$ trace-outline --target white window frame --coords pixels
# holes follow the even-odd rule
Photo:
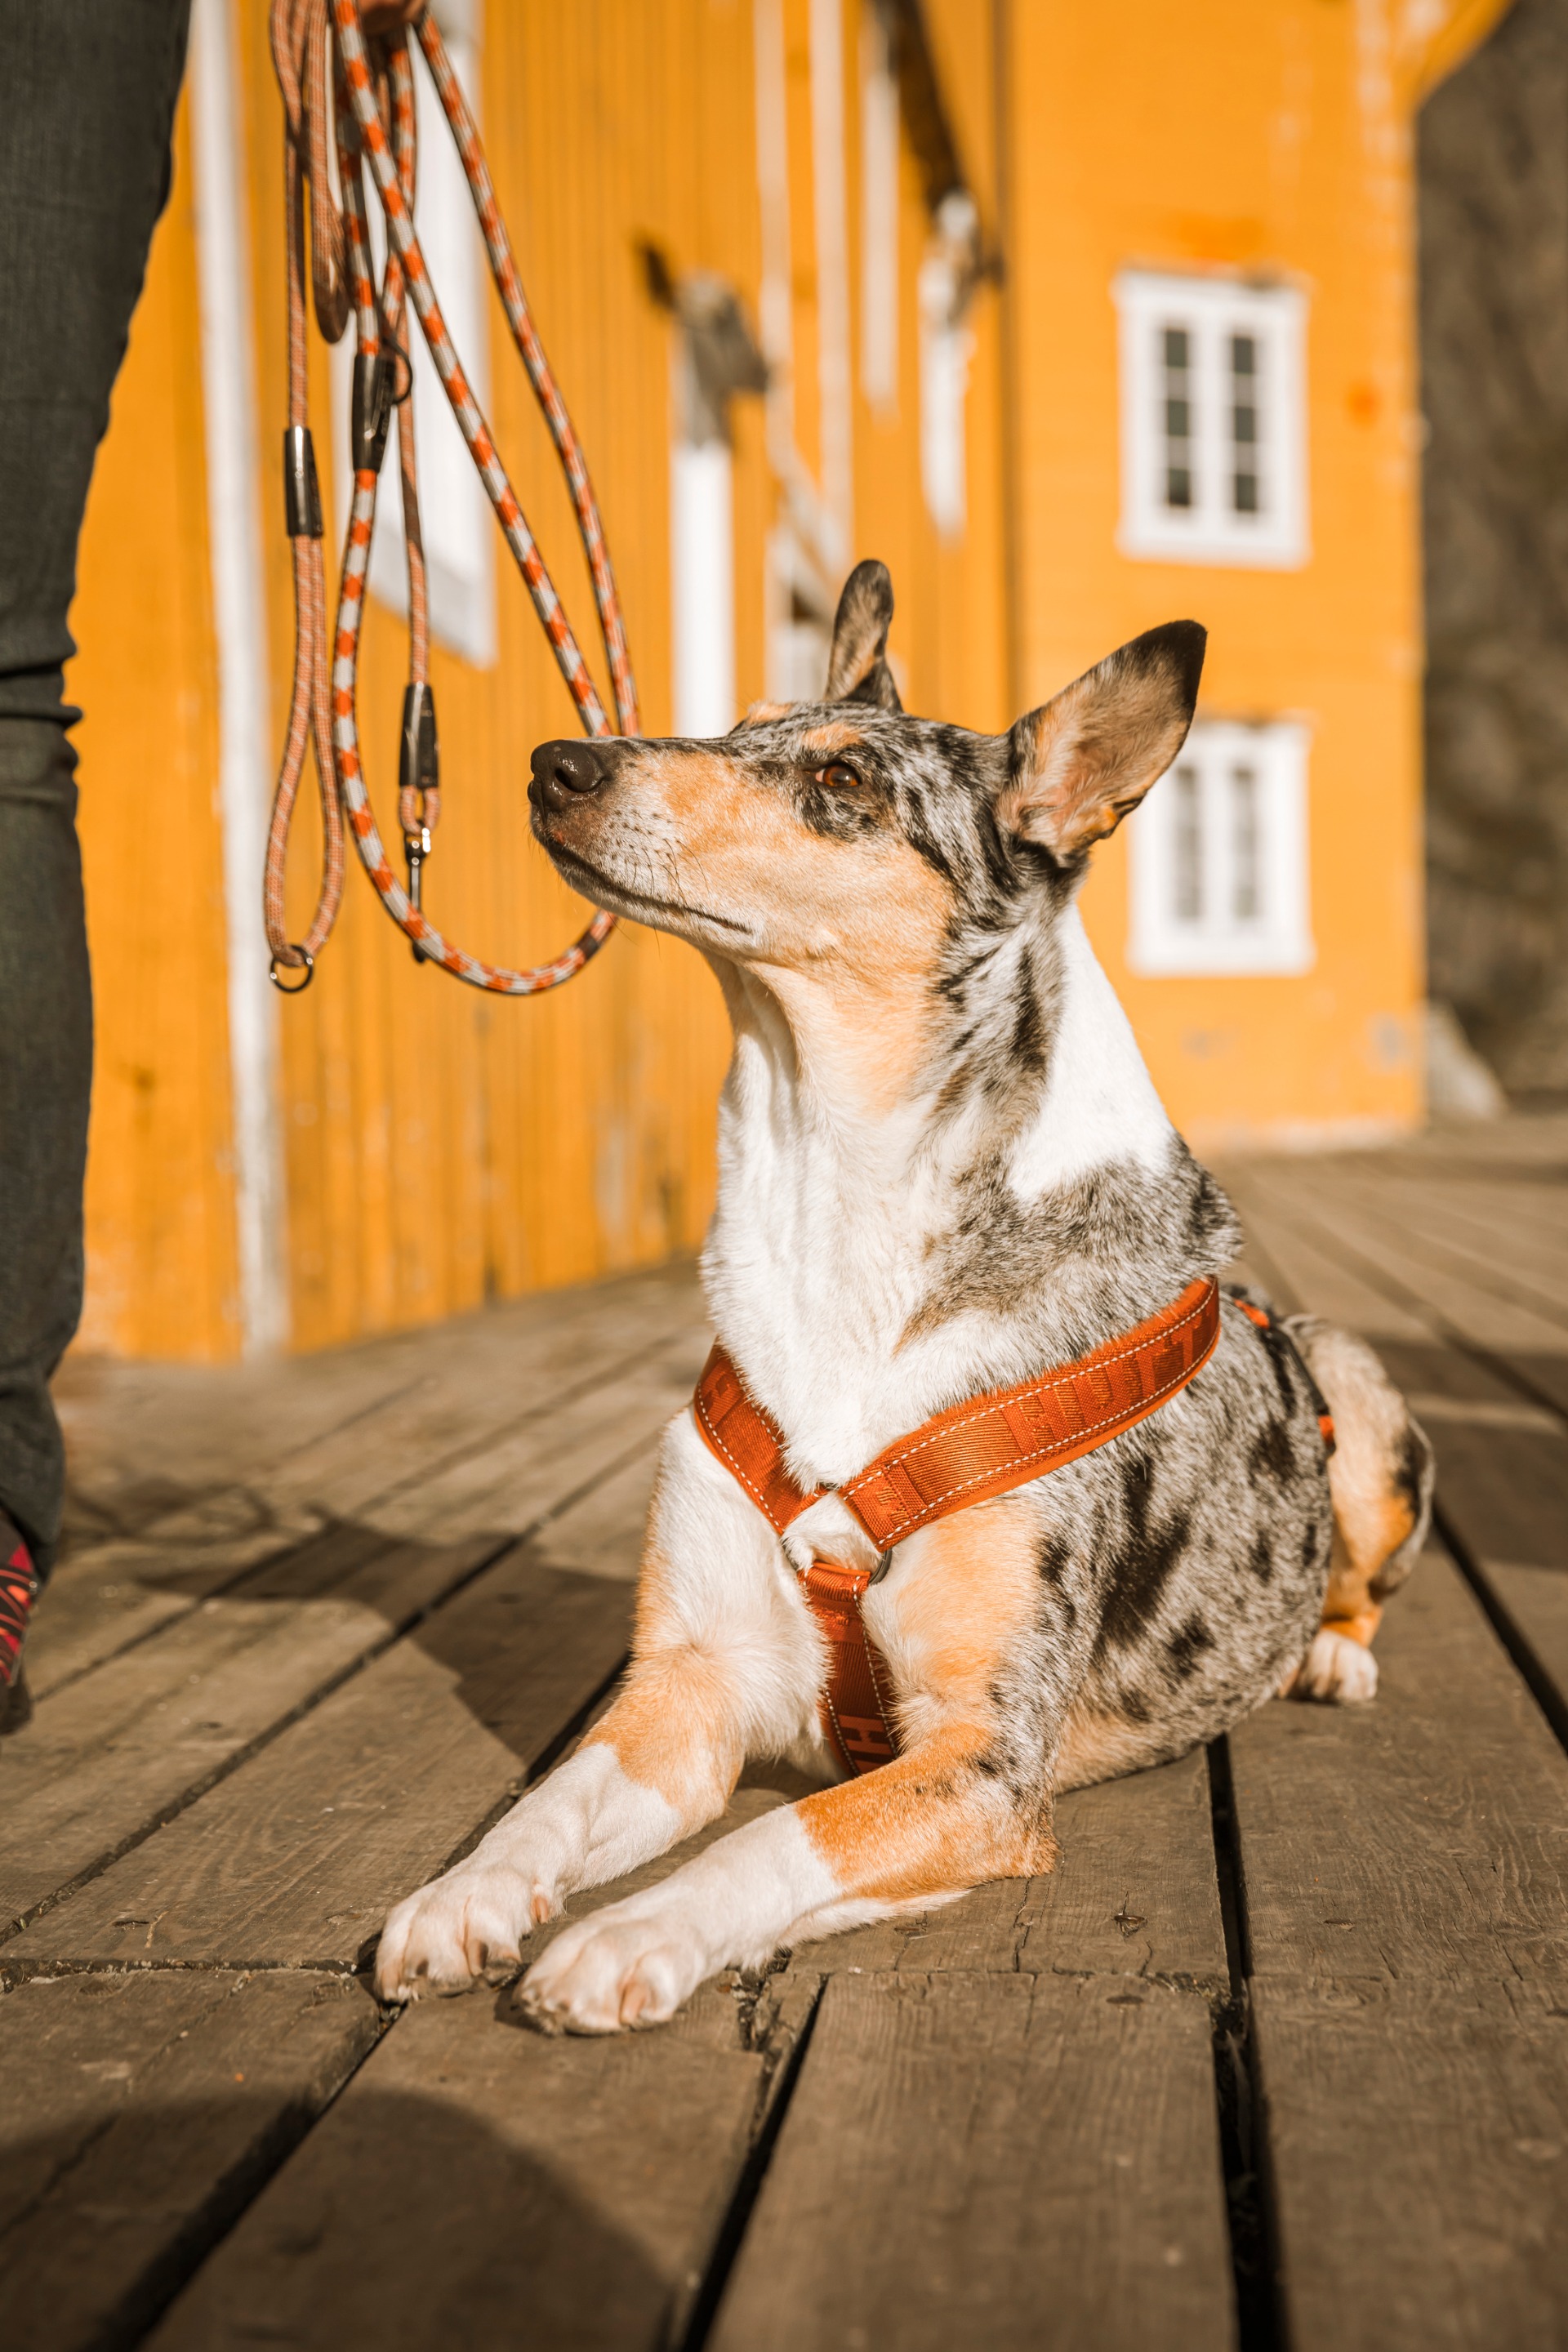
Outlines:
[[[919,273],[920,350],[920,439],[922,488],[927,510],[940,538],[950,542],[963,538],[967,521],[967,462],[966,403],[975,338],[966,320],[978,221],[972,197],[959,190],[944,198]]]
[[[1153,976],[1301,974],[1316,961],[1310,919],[1308,778],[1309,728],[1296,719],[1256,722],[1205,718],[1195,722],[1182,753],[1129,822],[1130,900],[1129,965],[1137,973]],[[1252,808],[1252,853],[1247,858],[1246,806]],[[1247,778],[1247,802],[1237,798]]]
[[[897,413],[899,389],[900,199],[900,126],[899,94],[886,25],[876,6],[866,6],[860,19],[861,126],[861,389],[868,404],[888,417]]]
[[[495,523],[489,503],[410,305],[405,305],[400,334],[412,356],[421,529],[426,559],[432,638],[480,668],[496,661]],[[419,148],[415,223],[452,341],[482,408],[488,394],[488,263],[463,169],[423,58],[416,54],[414,67]],[[407,614],[406,562],[395,430],[389,432],[380,482],[369,579],[372,593],[402,618]],[[479,113],[479,25],[478,5],[446,0],[436,10],[449,56],[477,120]],[[346,450],[354,339],[352,326],[333,352],[333,388],[340,450]],[[373,187],[367,190],[370,227],[378,277],[384,260],[384,234],[379,199]],[[345,465],[335,468],[340,529],[345,523],[352,477]]]
[[[1121,511],[1118,542],[1123,553],[1141,559],[1280,569],[1300,568],[1310,558],[1305,391],[1306,296],[1291,284],[1260,286],[1227,278],[1130,270],[1120,274],[1113,288],[1120,329]],[[1166,438],[1167,377],[1163,334],[1168,327],[1185,332],[1192,359],[1185,383],[1193,427],[1184,453],[1189,461],[1191,504],[1183,508],[1167,502],[1168,464],[1179,446]],[[1232,365],[1233,338],[1250,344],[1257,362],[1251,404]],[[1254,417],[1256,467],[1247,468],[1232,420],[1250,405]],[[1248,471],[1257,487],[1258,509],[1238,511],[1234,483]]]
[[[670,520],[674,725],[677,736],[691,739],[714,738],[729,732],[736,718],[731,452],[722,437],[700,443],[679,438],[672,446]]]

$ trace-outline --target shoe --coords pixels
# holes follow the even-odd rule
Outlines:
[[[24,1663],[17,1659],[14,1680],[8,1685],[0,1684],[0,1739],[20,1731],[31,1720],[34,1709]]]
[[[0,1510],[0,1732],[18,1728],[31,1712],[22,1671],[21,1652],[32,1609],[41,1585],[30,1551],[19,1529],[5,1512]]]

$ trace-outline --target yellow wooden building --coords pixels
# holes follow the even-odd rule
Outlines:
[[[1499,0],[483,0],[435,2],[477,104],[522,271],[602,497],[649,730],[711,731],[760,693],[813,691],[838,580],[862,554],[887,558],[900,601],[892,651],[910,708],[996,730],[1138,630],[1190,613],[1212,632],[1199,724],[1184,761],[1099,860],[1085,913],[1174,1116],[1196,1141],[1369,1138],[1420,1118],[1419,567],[1410,124],[1420,97],[1500,13]],[[310,991],[289,1003],[269,990],[259,919],[259,845],[287,698],[292,612],[276,453],[284,418],[282,138],[262,0],[198,0],[174,183],[92,489],[74,617],[84,838],[100,1035],[88,1193],[87,1348],[199,1360],[342,1340],[693,1248],[711,1202],[713,1109],[727,1040],[716,989],[693,953],[627,925],[565,990],[531,1002],[484,997],[415,963],[356,869]],[[457,475],[423,383],[415,395],[437,485],[435,661],[446,804],[426,898],[441,927],[498,961],[540,960],[584,919],[527,834],[527,753],[574,716],[509,559]],[[513,478],[587,644],[591,608],[568,506],[449,178],[429,166],[419,216]],[[720,436],[690,421],[690,319],[733,299],[767,365],[765,392],[737,391]],[[404,649],[391,573],[375,575],[361,700],[373,789],[390,820]],[[319,452],[342,443],[342,373],[317,347],[311,394]],[[293,880],[306,911],[317,846],[305,823]]]

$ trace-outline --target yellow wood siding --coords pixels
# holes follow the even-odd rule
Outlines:
[[[1419,87],[1486,27],[1490,0],[1460,0],[1422,47],[1383,40],[1380,2],[1206,0],[1200,9],[927,0],[930,38],[988,242],[1005,230],[1009,342],[995,286],[975,297],[967,420],[968,523],[954,541],[935,531],[921,491],[918,275],[931,231],[907,139],[900,162],[898,399],[874,409],[860,387],[860,0],[841,0],[846,240],[851,299],[853,548],[889,561],[900,603],[893,650],[914,709],[996,729],[1137,629],[1189,610],[1212,626],[1208,708],[1310,712],[1315,971],[1299,981],[1142,981],[1124,971],[1125,861],[1113,844],[1087,895],[1089,919],[1177,1116],[1205,1132],[1398,1123],[1417,1114],[1413,1021],[1421,991],[1416,710],[1419,676],[1407,115]],[[291,1342],[311,1348],[694,1247],[711,1205],[713,1107],[728,1041],[716,988],[696,955],[626,924],[581,979],[531,1003],[486,998],[417,967],[352,862],[342,919],[309,993],[278,1009]],[[238,1349],[213,614],[211,610],[189,142],[182,113],[176,174],[91,498],[76,615],[83,814],[100,1039],[89,1187],[89,1346],[213,1359]],[[763,269],[753,37],[773,5],[784,46],[795,444],[809,470],[823,462],[811,39],[833,13],[812,0],[492,0],[484,14],[480,112],[496,181],[535,310],[593,469],[623,593],[647,728],[669,729],[670,325],[646,293],[637,244],[732,280],[755,319]],[[1128,262],[1289,269],[1309,282],[1313,561],[1282,575],[1134,563],[1118,554],[1114,274]],[[437,647],[445,812],[426,887],[441,926],[486,956],[526,963],[556,950],[586,919],[528,835],[528,751],[574,718],[510,561],[496,541],[499,661],[483,671]],[[274,460],[284,416],[280,121],[260,0],[235,0],[249,186],[274,753],[287,708],[292,618]],[[500,447],[587,648],[596,654],[584,568],[552,454],[491,301],[489,403]],[[765,689],[767,539],[782,510],[756,399],[734,404],[736,659],[742,705]],[[404,656],[401,625],[373,601],[362,658],[362,719],[373,798],[391,835]],[[325,353],[312,350],[312,409],[330,516],[334,439]],[[315,886],[316,824],[304,811],[289,884],[301,926]]]

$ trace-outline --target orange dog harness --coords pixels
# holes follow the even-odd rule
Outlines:
[[[1213,1353],[1220,1329],[1220,1291],[1214,1278],[1198,1278],[1165,1309],[1074,1362],[949,1409],[898,1440],[839,1489],[799,1487],[785,1465],[783,1438],[772,1419],[747,1396],[726,1352],[715,1345],[694,1393],[697,1424],[711,1451],[751,1496],[778,1535],[821,1496],[835,1490],[884,1555],[915,1531],[951,1513],[1009,1491],[1103,1445],[1148,1416],[1187,1384]],[[860,1616],[861,1602],[874,1573],[818,1558],[802,1576],[803,1590],[829,1650],[829,1673],[823,1706],[823,1729],[846,1769],[862,1774],[891,1759],[897,1746],[889,1713],[890,1679]]]

